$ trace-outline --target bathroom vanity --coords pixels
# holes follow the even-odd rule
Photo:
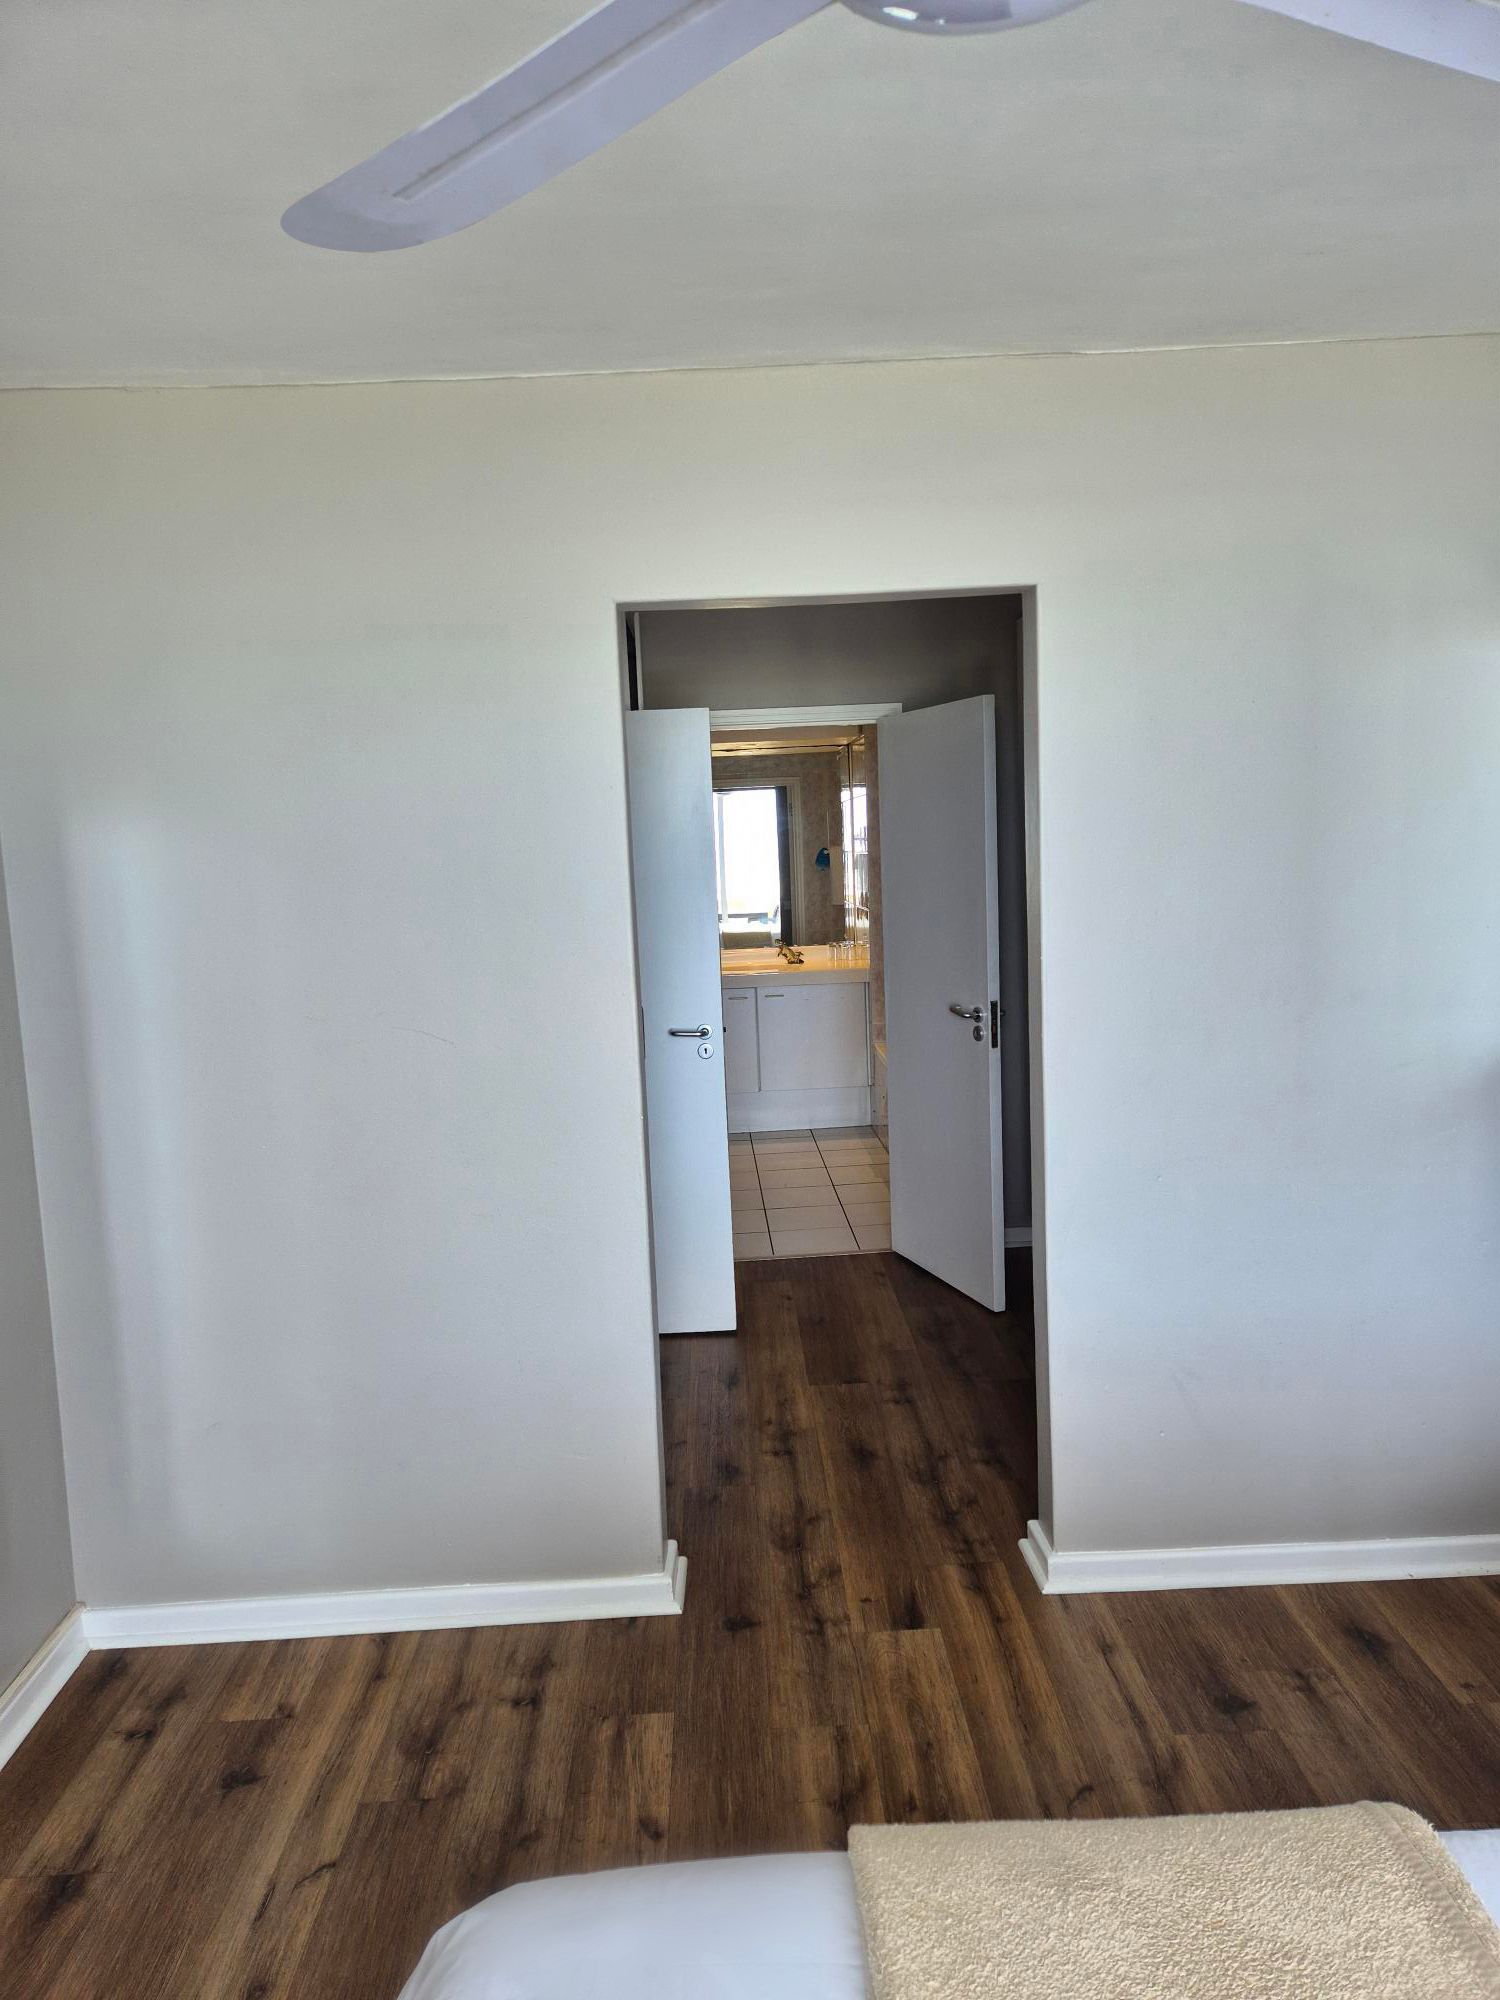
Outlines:
[[[721,958],[725,1073],[731,1131],[765,1131],[868,1124],[871,1116],[871,1065],[868,961],[848,958],[837,947],[803,946],[801,964],[789,964],[772,949],[727,950]]]

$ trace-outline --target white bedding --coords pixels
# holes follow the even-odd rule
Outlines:
[[[517,1885],[489,1899],[437,1932],[400,2000],[867,2000],[864,1955],[849,1863],[840,1853],[659,1865]],[[1441,1836],[1492,1916],[1500,1924],[1500,1830]]]

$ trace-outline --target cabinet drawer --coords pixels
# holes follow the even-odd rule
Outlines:
[[[866,1087],[870,1080],[867,1023],[867,989],[863,984],[849,983],[799,987],[765,986],[759,990],[759,1087],[765,1091]]]

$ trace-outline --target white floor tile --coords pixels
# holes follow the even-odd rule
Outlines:
[[[796,1207],[837,1206],[841,1198],[834,1186],[825,1180],[821,1183],[812,1183],[808,1185],[770,1188],[762,1193],[762,1204],[767,1207]],[[861,1190],[860,1199],[868,1198],[866,1191]]]
[[[772,1242],[775,1256],[788,1256],[851,1253],[859,1248],[850,1229],[846,1225],[840,1228],[797,1230],[772,1230]]]
[[[762,1204],[768,1212],[772,1209],[782,1210],[826,1208],[836,1210],[840,1207],[840,1197],[830,1184],[821,1187],[793,1188],[766,1191]]]
[[[889,1246],[888,1154],[868,1125],[755,1133],[729,1135],[734,1252],[737,1261],[785,1256],[837,1255]]]
[[[846,1224],[847,1219],[842,1209],[835,1202],[827,1205],[792,1207],[774,1207],[767,1210],[766,1215],[773,1237],[779,1230],[834,1229]]]

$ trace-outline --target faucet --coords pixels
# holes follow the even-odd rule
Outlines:
[[[778,956],[784,958],[790,967],[804,964],[804,953],[799,949],[784,942],[778,945]]]

